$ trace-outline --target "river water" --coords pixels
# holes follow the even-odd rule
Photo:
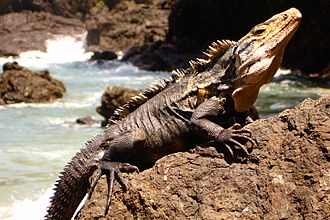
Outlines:
[[[74,121],[79,117],[90,115],[95,119],[102,119],[95,111],[96,106],[100,105],[100,97],[108,85],[118,85],[133,88],[144,88],[150,83],[160,78],[168,76],[167,72],[150,72],[141,70],[129,64],[109,61],[101,65],[85,61],[92,55],[84,52],[82,43],[70,37],[64,37],[48,42],[47,47],[47,53],[36,51],[21,54],[20,58],[16,60],[19,64],[34,70],[48,69],[53,77],[62,81],[67,88],[67,92],[63,99],[51,103],[41,104],[17,104],[0,106],[0,219],[43,219],[52,191],[53,185],[63,167],[79,148],[89,139],[101,132],[102,128],[95,126],[90,127],[74,125]],[[261,117],[269,117],[285,109],[293,107],[307,97],[316,98],[329,90],[314,85],[290,80],[283,80],[279,82],[273,82],[262,88],[257,104]],[[12,58],[0,58],[0,65],[13,60]],[[282,70],[277,75],[281,76],[290,72]]]

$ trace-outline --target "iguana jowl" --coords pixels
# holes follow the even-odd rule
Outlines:
[[[236,148],[248,154],[244,145],[248,142],[255,144],[248,130],[241,129],[247,122],[247,116],[246,112],[256,100],[260,87],[271,80],[280,65],[285,47],[298,27],[301,19],[301,14],[297,9],[291,8],[254,27],[249,33],[237,42],[226,40],[214,42],[204,54],[205,57],[190,61],[190,68],[171,71],[172,78],[163,80],[156,84],[152,85],[116,111],[111,119],[111,123],[102,134],[97,136],[86,144],[72,159],[64,169],[56,185],[46,219],[70,219],[81,201],[88,191],[91,194],[98,180],[104,173],[107,177],[108,191],[105,213],[106,214],[110,204],[114,180],[118,181],[125,191],[126,187],[120,175],[122,171],[129,172],[150,166],[158,159],[170,153],[186,150],[195,143],[203,141],[213,141],[233,155]],[[89,179],[97,171],[91,186]]]

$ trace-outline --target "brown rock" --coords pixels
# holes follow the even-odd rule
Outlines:
[[[91,13],[86,16],[86,25],[88,33],[87,38],[87,45],[90,50],[96,51],[103,50],[122,51],[126,52],[130,47],[140,45],[153,43],[159,40],[164,40],[168,29],[168,17],[170,13],[169,1],[160,0],[150,1],[133,1],[124,0],[120,1],[115,1],[115,3],[108,7],[100,8],[96,7],[91,10]]]
[[[23,51],[34,50],[38,50],[45,51],[46,49],[45,44],[46,40],[51,39],[55,36],[62,35],[67,35],[71,36],[83,33],[83,25],[80,20],[58,16],[45,12],[38,12],[24,11],[19,13],[12,13],[0,15],[0,56],[16,56]]]
[[[0,104],[10,104],[23,102],[30,103],[35,103],[52,101],[59,98],[63,97],[65,90],[63,83],[53,78],[47,70],[41,71],[31,71],[26,68],[20,66],[15,62],[13,63],[8,63],[4,64],[3,68],[4,72],[0,76]]]
[[[77,118],[75,122],[75,124],[85,126],[90,126],[94,125],[99,124],[99,121],[98,121],[94,119],[90,116],[86,116],[78,118]]]
[[[133,96],[137,95],[141,90],[137,90],[116,86],[108,86],[102,96],[101,101],[101,106],[96,107],[96,111],[106,119],[101,123],[104,127],[108,122],[108,120],[117,108],[121,105],[125,103]]]
[[[109,213],[106,217],[100,217],[103,212],[106,198],[106,188],[104,178],[100,181],[90,201],[86,202],[77,219],[241,219],[327,219],[330,215],[330,94],[317,100],[308,99],[293,109],[287,110],[272,118],[258,120],[248,126],[259,145],[254,148],[250,156],[246,161],[238,162],[232,162],[221,153],[217,152],[214,147],[202,148],[197,148],[191,152],[180,152],[166,156],[156,162],[153,167],[142,172],[125,175],[125,179],[128,184],[128,192],[123,193],[117,183]]]

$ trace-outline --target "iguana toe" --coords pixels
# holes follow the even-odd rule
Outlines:
[[[116,179],[121,186],[124,192],[127,191],[127,187],[121,176],[121,172],[129,172],[127,173],[135,172],[139,172],[139,169],[135,166],[125,163],[106,161],[100,161],[99,167],[96,175],[93,181],[92,182],[91,187],[88,194],[88,199],[90,199],[93,192],[98,181],[101,177],[102,175],[106,175],[106,179],[108,188],[106,205],[105,208],[104,212],[104,216],[107,215],[111,202],[112,198],[114,183]]]

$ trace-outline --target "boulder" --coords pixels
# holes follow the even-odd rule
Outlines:
[[[31,71],[24,67],[19,66],[18,62],[6,63],[3,66],[3,72],[0,76],[0,105],[11,104],[23,102],[28,103],[34,103],[47,102],[52,101],[56,99],[62,98],[66,90],[62,82],[53,78],[47,70],[41,71]]]
[[[75,122],[75,124],[85,126],[91,126],[99,124],[100,122],[94,119],[90,116],[86,116],[78,118],[77,118]]]
[[[118,57],[116,53],[112,51],[95,51],[91,57],[90,59],[91,61],[96,60],[114,60],[118,58],[116,57]]]
[[[137,95],[141,90],[136,90],[122,87],[118,86],[108,86],[102,96],[101,101],[101,106],[96,107],[96,111],[106,119],[102,122],[102,126],[103,126],[107,125],[108,121],[108,120],[114,112],[116,108],[125,103],[133,96]]]
[[[214,147],[198,147],[189,152],[180,152],[166,156],[156,162],[154,166],[140,173],[124,174],[124,179],[128,186],[128,191],[123,193],[119,184],[115,183],[113,199],[107,217],[102,217],[105,205],[107,189],[104,177],[99,182],[91,199],[86,202],[78,215],[77,219],[202,219],[327,219],[330,215],[330,94],[316,100],[307,99],[295,108],[287,110],[272,118],[257,120],[247,126],[257,143],[249,157],[245,159],[233,160],[225,153],[221,149],[217,151]]]

